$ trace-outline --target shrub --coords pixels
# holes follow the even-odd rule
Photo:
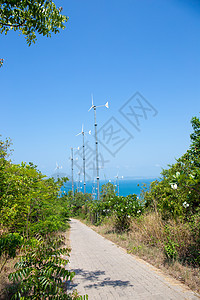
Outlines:
[[[49,234],[45,239],[41,237],[33,243],[27,243],[24,247],[25,252],[15,266],[16,270],[15,272],[9,275],[9,279],[15,283],[17,283],[17,290],[12,298],[15,299],[72,299],[72,297],[66,294],[64,290],[63,280],[67,281],[72,279],[76,275],[65,268],[65,267],[69,260],[63,257],[65,256],[69,256],[69,249],[65,248],[60,248],[62,241],[61,237],[57,238],[51,237]]]

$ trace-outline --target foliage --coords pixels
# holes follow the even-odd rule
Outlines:
[[[112,208],[115,219],[115,227],[117,231],[121,231],[128,230],[130,226],[130,218],[133,216],[140,216],[140,215],[143,211],[143,205],[140,201],[136,194],[132,194],[134,195],[129,195],[125,197],[117,197],[113,198]]]
[[[191,135],[191,144],[189,149],[181,158],[177,159],[176,163],[170,166],[169,165],[169,169],[163,170],[162,175],[161,181],[156,181],[151,184],[150,191],[145,193],[144,198],[146,202],[146,206],[159,212],[165,220],[172,218],[176,219],[181,218],[183,219],[193,215],[199,211],[200,195],[200,122],[199,118],[194,117],[191,122],[193,128],[193,132]]]
[[[177,249],[179,246],[179,244],[173,240],[170,236],[170,231],[168,226],[165,226],[165,230],[167,237],[167,242],[164,243],[164,254],[166,255],[167,259],[172,260],[176,260],[178,257],[178,253]]]
[[[16,251],[18,247],[22,245],[23,239],[18,233],[11,233],[0,237],[0,256],[3,254],[9,257],[14,258],[16,255]]]
[[[113,183],[108,182],[107,184],[102,185],[101,189],[101,193],[100,197],[101,201],[106,202],[107,202],[112,198],[116,196],[116,189],[115,185],[111,184]]]
[[[131,216],[138,216],[142,213],[143,209],[143,205],[139,198],[135,194],[124,197],[120,197],[116,196],[115,186],[111,183],[107,183],[102,186],[100,200],[92,200],[91,195],[85,196],[81,193],[79,193],[79,197],[75,194],[74,198],[71,204],[72,210],[72,216],[81,216],[89,219],[93,223],[97,225],[101,223],[105,218],[113,216],[115,220],[115,226],[116,230],[121,231],[129,229],[130,221]],[[68,194],[68,200],[71,196],[71,194]]]
[[[66,269],[65,266],[69,260],[64,257],[69,255],[69,249],[65,248],[59,248],[62,242],[62,238],[52,238],[49,234],[44,238],[37,238],[35,246],[28,244],[24,246],[25,253],[15,265],[16,271],[9,275],[9,279],[15,283],[18,283],[17,290],[13,298],[14,299],[72,299],[71,296],[66,294],[64,288],[63,281],[71,280],[75,274]]]
[[[1,261],[3,261],[2,265],[0,269],[0,274],[9,258],[16,258],[17,251],[22,245],[23,241],[23,237],[21,236],[17,233],[8,233],[10,234],[5,234],[1,236],[0,237],[0,253]],[[4,258],[4,262],[3,260]]]
[[[18,232],[22,234],[25,233],[27,237],[36,233],[44,234],[48,232],[57,231],[64,228],[67,220],[68,220],[68,211],[59,197],[60,188],[63,183],[64,182],[60,180],[56,183],[53,178],[45,179],[45,176],[40,173],[32,163],[27,164],[23,163],[19,165],[13,164],[9,161],[6,161],[3,156],[0,160],[0,176],[1,180],[0,187],[0,211],[1,215],[0,226],[2,230],[6,228],[9,232]]]
[[[62,9],[60,6],[58,9],[52,0],[15,0],[7,0],[5,1],[0,1],[0,33],[4,33],[6,34],[11,30],[17,31],[18,30],[24,35],[29,46],[36,41],[36,33],[41,34],[44,36],[50,37],[52,33],[58,33],[60,29],[65,29],[65,23],[69,18],[61,14]]]
[[[70,211],[70,215],[74,217],[79,216],[83,213],[84,213],[85,204],[92,201],[92,195],[87,193],[85,194],[84,194],[81,192],[75,192],[74,196],[73,196],[71,191],[69,191],[68,194],[62,195],[62,199],[66,199],[64,200],[67,202],[69,213]]]

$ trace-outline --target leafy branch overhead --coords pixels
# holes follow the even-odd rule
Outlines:
[[[64,24],[68,21],[68,17],[61,15],[62,7],[57,8],[55,4],[50,0],[12,0],[2,1],[0,0],[0,33],[4,33],[6,34],[11,30],[17,31],[18,30],[24,35],[29,46],[36,41],[36,34],[41,34],[44,36],[50,37],[52,33],[59,33],[61,29],[66,29]]]

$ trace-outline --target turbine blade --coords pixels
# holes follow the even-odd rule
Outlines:
[[[104,107],[106,105],[104,105],[95,106],[98,108],[99,107]]]
[[[93,104],[88,111],[88,112],[93,108]]]
[[[91,94],[92,102],[92,107],[94,105],[93,102],[93,94]]]
[[[105,107],[108,108],[109,108],[108,102],[106,102]]]
[[[82,134],[84,132],[83,129],[83,123],[82,126]]]
[[[77,136],[78,136],[83,133],[81,132],[76,135]]]

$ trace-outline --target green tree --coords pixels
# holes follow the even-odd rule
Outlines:
[[[152,183],[151,186],[150,192],[146,192],[145,196],[146,206],[153,208],[161,213],[163,218],[166,219],[173,217],[175,219],[180,218],[184,218],[193,215],[199,211],[200,195],[200,122],[199,118],[195,117],[190,120],[193,128],[193,132],[190,136],[191,140],[191,145],[187,152],[181,157],[177,160],[175,164],[169,166],[169,169],[162,170],[162,177],[160,182],[158,181]]]
[[[105,202],[105,201],[109,201],[112,198],[116,196],[116,189],[115,185],[111,184],[113,183],[108,182],[107,184],[102,185],[101,190],[101,194],[100,196],[101,200]]]
[[[24,35],[29,46],[36,41],[36,34],[41,34],[44,36],[50,37],[52,33],[59,33],[59,30],[65,28],[65,24],[69,18],[61,14],[62,9],[61,7],[57,8],[53,1],[49,0],[8,0],[4,1],[0,0],[0,33],[4,33],[7,34],[9,30],[20,31]]]
[[[59,180],[55,182],[53,178],[46,179],[44,175],[42,175],[32,163],[27,164],[23,162],[19,165],[11,163],[11,161],[7,160],[9,140],[4,142],[0,140],[0,212],[1,216],[0,221],[0,232],[17,232],[26,235],[27,238],[37,233],[44,234],[47,232],[52,232],[63,229],[67,223],[68,217],[68,211],[67,206],[64,201],[60,196],[60,188],[67,179]]]

